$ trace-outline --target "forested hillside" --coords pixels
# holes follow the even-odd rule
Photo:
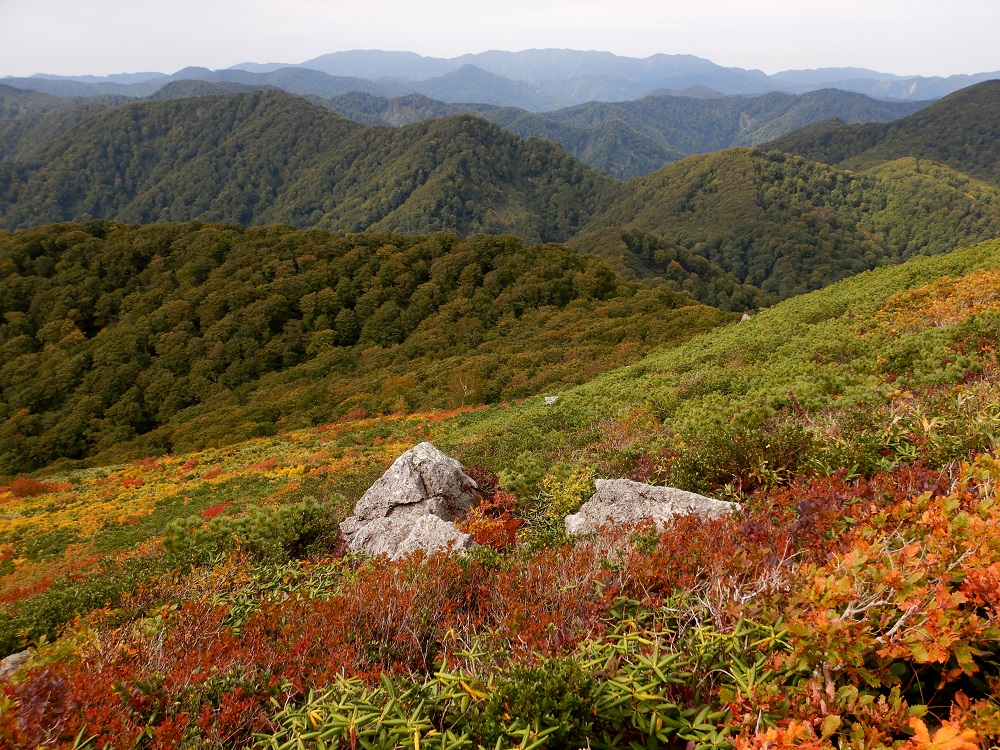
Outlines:
[[[984,83],[892,125],[896,151],[879,156],[872,129],[862,131],[865,148],[831,166],[772,150],[727,149],[685,159],[644,177],[621,182],[591,168],[548,140],[519,138],[476,116],[452,115],[397,128],[359,125],[280,91],[261,91],[131,104],[84,115],[72,108],[40,115],[37,127],[0,129],[0,144],[9,143],[10,154],[0,164],[2,221],[9,229],[54,221],[106,218],[137,223],[196,220],[320,227],[339,232],[384,231],[404,232],[511,233],[531,242],[572,240],[575,248],[602,255],[627,275],[664,278],[674,289],[686,289],[703,302],[730,310],[744,309],[814,289],[866,269],[996,236],[1000,227],[995,142],[999,86]],[[642,160],[625,133],[679,116],[678,143],[699,131],[705,148],[766,129],[808,107],[806,99],[776,95],[745,100],[660,97],[626,105],[589,105],[574,110],[580,140],[572,145],[626,169]],[[380,102],[355,94],[351,105],[389,114]],[[663,152],[662,136],[649,131],[647,156]],[[532,114],[495,108],[484,115],[537,118]],[[562,124],[550,119],[543,134],[557,138]],[[631,125],[609,113],[635,113]],[[432,105],[419,99],[406,104],[418,110]],[[808,100],[819,106],[827,95],[821,91]],[[751,117],[742,106],[763,108]],[[808,140],[814,128],[793,137]],[[592,142],[590,126],[603,133]]]
[[[736,96],[697,97],[677,95],[648,96],[635,101],[605,103],[593,102],[539,114],[522,109],[481,105],[447,104],[418,95],[389,99],[356,92],[322,101],[326,106],[358,123],[400,125],[459,112],[475,113],[523,137],[541,137],[557,142],[584,162],[608,174],[624,179],[649,173],[686,156],[741,145],[754,145],[826,118],[835,117],[846,122],[882,122],[906,116],[926,106],[925,102],[886,102],[843,91],[823,90],[802,95],[771,93],[754,97]]]
[[[855,169],[904,157],[910,157],[942,163],[1000,186],[1000,140],[997,129],[1000,121],[1000,81],[988,81],[952,94],[924,110],[893,123],[850,126],[834,122],[820,123],[769,143],[768,147],[798,154],[808,159]]]
[[[511,231],[529,240],[564,240],[611,197],[612,181],[549,143],[538,140],[523,141],[484,121],[459,116],[398,129],[364,128],[281,91],[263,92],[134,104],[100,112],[62,134],[29,161],[0,163],[0,201],[4,203],[3,224],[9,228],[53,221],[108,218],[142,223],[173,220],[236,221],[247,224],[278,223],[322,227],[344,232],[378,230],[421,232],[449,229],[463,233]]]
[[[230,443],[283,429],[326,422],[345,414],[401,412],[492,403],[582,381],[660,346],[676,343],[733,318],[676,292],[624,283],[602,260],[553,245],[527,247],[514,237],[406,236],[372,233],[339,237],[323,231],[172,223],[139,228],[93,221],[83,225],[57,225],[0,237],[0,468],[0,475],[39,468],[57,460],[122,457]]]
[[[703,156],[691,157],[649,176],[628,182],[625,196],[591,222],[592,232],[572,240],[577,249],[600,253],[642,274],[665,275],[675,259],[691,253],[720,268],[739,284],[757,287],[775,299],[809,291],[870,268],[898,262],[914,255],[944,252],[962,243],[1000,236],[1000,189],[934,162],[900,159],[860,172],[842,170],[775,151],[731,149]],[[649,237],[639,243],[628,238],[636,231]],[[613,232],[605,227],[623,227],[625,232]]]

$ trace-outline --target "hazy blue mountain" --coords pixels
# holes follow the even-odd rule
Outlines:
[[[659,54],[643,59],[618,56],[608,52],[584,51],[561,49],[533,49],[516,52],[495,50],[448,59],[422,56],[407,52],[384,52],[376,50],[361,50],[334,53],[309,60],[300,65],[336,75],[348,75],[372,79],[389,78],[420,80],[443,76],[467,65],[473,65],[481,69],[510,79],[537,83],[597,76],[620,78],[626,81],[648,83],[663,86],[666,80],[715,77],[730,80],[730,86],[753,91],[763,91],[771,87],[767,76],[763,72],[721,67],[708,60],[691,55],[675,55]]]
[[[171,75],[155,74],[137,74],[143,79],[125,83],[120,80],[125,74],[103,77],[85,76],[73,78],[55,78],[47,76],[36,76],[24,78],[11,77],[0,79],[0,83],[21,89],[30,90],[57,96],[75,96],[79,97],[96,96],[106,94],[136,98],[149,96],[172,81],[196,79],[213,71],[206,68],[196,67],[186,67]]]
[[[157,72],[138,72],[132,73],[111,74],[106,76],[83,75],[77,76],[64,76],[48,74],[35,74],[32,78],[55,80],[69,80],[87,83],[112,83],[129,84],[140,83],[167,77],[168,74]]]
[[[384,78],[394,78],[410,80],[422,80],[441,76],[456,70],[466,63],[458,58],[452,59],[426,57],[410,52],[404,52],[373,50],[353,50],[326,54],[303,62],[301,66],[325,72],[331,75],[356,77],[376,80]]]
[[[412,83],[408,85],[414,92],[449,103],[473,102],[503,106],[514,106],[533,111],[545,111],[557,108],[562,104],[560,100],[547,94],[538,87],[529,83],[513,80],[494,74],[472,65],[465,65],[457,70],[437,78]]]
[[[824,67],[826,68],[789,70],[781,71],[770,76],[773,81],[781,81],[795,86],[804,85],[822,85],[845,80],[866,79],[876,81],[882,81],[903,80],[905,76],[886,73],[864,68],[848,67]]]
[[[244,62],[230,67],[229,70],[241,70],[254,73],[266,73],[273,72],[282,68],[295,66],[293,63],[262,63]]]
[[[624,57],[605,52],[552,49],[536,49],[517,52],[492,51],[449,58],[426,57],[410,52],[359,50],[327,54],[296,65],[243,63],[221,72],[192,67],[169,75],[154,73],[118,74],[106,77],[37,75],[29,78],[0,79],[6,85],[62,96],[89,96],[107,94],[146,97],[173,80],[200,79],[260,85],[275,85],[303,95],[333,96],[349,91],[321,84],[319,78],[306,83],[285,72],[292,69],[316,71],[343,81],[354,80],[358,90],[390,97],[419,92],[447,102],[492,103],[542,111],[589,101],[625,101],[656,93],[701,87],[727,94],[757,94],[778,90],[797,94],[822,88],[837,88],[886,99],[927,100],[938,98],[983,80],[1000,77],[1000,71],[944,77],[903,76],[858,68],[826,68],[814,70],[789,70],[770,76],[758,70],[725,67],[695,56],[658,54],[645,58]],[[286,83],[241,78],[248,75],[263,77],[285,75]]]
[[[280,68],[268,73],[255,73],[239,70],[228,70],[210,71],[196,76],[198,80],[214,82],[237,83],[250,86],[271,86],[301,96],[312,96],[329,97],[357,91],[382,96],[394,97],[410,93],[410,89],[390,82],[377,82],[360,78],[332,76],[321,71],[293,66]]]

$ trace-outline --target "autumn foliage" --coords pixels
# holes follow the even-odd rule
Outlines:
[[[444,669],[475,675],[489,692],[493,677],[541,660],[601,651],[628,620],[646,629],[669,623],[673,637],[657,646],[691,661],[689,686],[671,698],[679,707],[712,706],[714,731],[738,748],[831,747],[838,742],[966,749],[997,739],[1000,684],[994,666],[1000,650],[1000,506],[994,493],[1000,461],[985,454],[972,463],[942,473],[913,465],[861,481],[839,476],[801,482],[749,497],[744,512],[724,521],[678,520],[661,534],[648,529],[619,530],[612,539],[483,558],[419,557],[400,561],[343,559],[264,570],[239,557],[178,582],[164,581],[149,600],[170,601],[123,625],[98,613],[57,661],[38,651],[38,664],[3,689],[9,704],[0,714],[0,727],[21,746],[70,746],[78,733],[94,737],[93,747],[172,747],[193,736],[209,747],[246,746],[257,733],[280,732],[273,707],[308,700],[309,691],[349,676],[376,686],[385,675],[395,680],[423,679]],[[720,673],[712,660],[727,652],[743,654]],[[615,675],[614,659],[598,678]]]

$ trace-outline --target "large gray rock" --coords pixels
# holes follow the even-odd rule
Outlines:
[[[463,550],[477,546],[470,536],[459,531],[452,521],[463,516],[479,499],[478,487],[464,472],[461,464],[425,441],[403,453],[361,498],[356,505],[354,515],[342,522],[341,530],[349,549],[374,556],[384,554],[396,560],[419,549],[430,552],[444,549]]]
[[[26,650],[24,651],[12,654],[0,661],[0,681],[9,680],[21,667],[25,665],[30,658],[30,652]]]
[[[653,486],[625,479],[611,480],[598,479],[596,483],[596,492],[581,508],[578,513],[566,516],[565,521],[566,531],[571,534],[583,534],[595,531],[602,526],[637,523],[652,519],[660,529],[673,516],[694,514],[710,518],[716,518],[740,508],[738,504],[713,499],[694,493],[673,488]]]

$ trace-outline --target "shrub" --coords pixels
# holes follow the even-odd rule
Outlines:
[[[596,681],[584,671],[579,662],[570,658],[545,659],[535,666],[516,666],[493,687],[480,720],[482,736],[485,746],[494,746],[507,739],[507,727],[513,718],[538,731],[553,730],[546,738],[546,746],[552,748],[568,748],[585,747],[595,714],[593,702],[597,687]]]
[[[255,559],[275,561],[306,557],[324,550],[331,550],[340,532],[327,505],[308,499],[301,502],[275,507],[257,507],[238,517],[216,515],[205,524],[205,519],[199,515],[173,521],[167,526],[163,545],[172,558],[186,564],[203,564],[226,552],[237,549]]]
[[[5,489],[11,493],[15,498],[33,497],[63,489],[65,489],[66,485],[47,483],[27,477],[19,477],[10,483]]]

